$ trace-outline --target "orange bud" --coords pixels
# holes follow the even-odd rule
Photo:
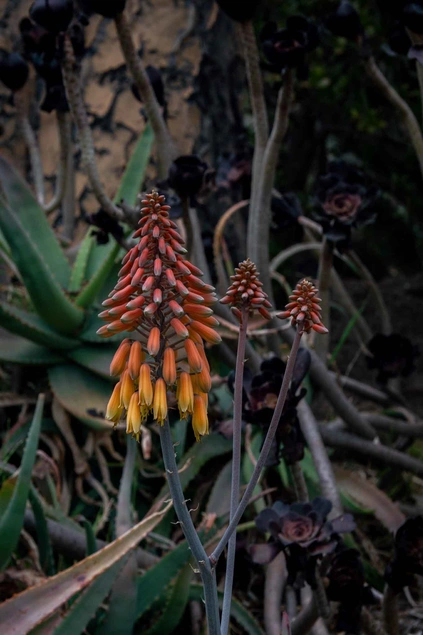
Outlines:
[[[110,365],[110,375],[115,376],[121,375],[125,368],[131,346],[131,341],[128,339],[124,339],[119,346],[114,356]]]
[[[191,339],[187,339],[184,343],[184,345],[186,352],[189,365],[192,371],[196,373],[200,372],[202,368],[202,360],[200,355],[195,344]]]
[[[221,338],[219,334],[212,328],[197,321],[192,321],[190,325],[191,329],[195,331],[207,342],[213,344],[217,344],[221,342]]]
[[[213,315],[213,310],[210,308],[203,305],[184,303],[183,308],[185,312],[194,318],[199,317],[208,317]]]
[[[120,393],[121,391],[121,384],[119,381],[115,386],[113,390],[112,394],[109,400],[106,411],[106,419],[116,422],[119,420],[123,409],[121,405]]]
[[[167,347],[164,352],[163,371],[162,371],[165,382],[169,385],[175,384],[177,373],[176,368],[175,357],[175,353],[173,349],[169,347]]]
[[[134,341],[132,344],[129,356],[128,369],[130,375],[133,380],[137,380],[139,375],[140,367],[142,359],[142,347],[140,341]]]
[[[207,393],[211,390],[211,378],[209,369],[204,366],[203,367],[200,372],[196,375],[198,388],[199,388],[200,392]]]
[[[126,306],[124,305],[118,305],[120,306],[110,308],[108,314],[110,317],[114,319],[119,318],[126,312]],[[99,318],[101,315],[100,313]]]
[[[204,400],[201,396],[197,395],[194,398],[194,405],[192,419],[192,425],[193,429],[197,442],[200,440],[200,436],[207,434],[209,433],[208,425],[208,421],[207,410],[206,405]]]
[[[143,312],[144,311],[140,308],[129,311],[128,311],[122,315],[121,320],[122,324],[129,324],[133,322],[135,322],[142,316]]]
[[[142,364],[140,369],[139,384],[139,396],[141,405],[151,406],[153,402],[153,387],[151,379],[151,372],[150,365],[147,363]]]
[[[131,432],[136,435],[138,435],[140,431],[141,425],[141,415],[138,396],[140,395],[135,391],[131,397],[127,413],[127,432]]]
[[[177,400],[181,418],[186,418],[187,414],[192,412],[194,403],[194,397],[193,388],[190,376],[187,372],[182,372],[180,375],[178,385]]]
[[[154,390],[153,409],[153,414],[154,418],[158,423],[162,425],[167,416],[167,410],[168,412],[167,403],[166,386],[165,382],[163,378],[159,378],[156,382]]]
[[[175,331],[178,336],[183,338],[187,338],[189,335],[188,331],[185,325],[177,318],[173,318],[170,322],[171,325]]]
[[[107,329],[108,325],[105,325],[101,327],[96,331],[97,336],[98,335],[107,338],[107,337],[111,337],[115,334]]]
[[[127,410],[130,400],[135,390],[134,383],[129,374],[129,370],[125,370],[122,376],[121,381],[121,402]]]
[[[153,327],[149,335],[147,343],[147,349],[148,353],[152,356],[156,356],[160,349],[160,331],[158,327]]]

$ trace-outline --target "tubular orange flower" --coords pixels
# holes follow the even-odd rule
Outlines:
[[[123,410],[123,405],[121,405],[121,399],[120,395],[121,391],[121,382],[118,382],[115,386],[113,390],[112,394],[109,400],[106,411],[106,419],[117,423],[119,420]]]
[[[137,392],[134,392],[130,400],[130,401],[127,413],[127,430],[134,434],[138,438],[140,432],[141,424],[141,414],[139,406],[139,397]]]
[[[311,281],[303,279],[296,286],[291,296],[289,296],[290,301],[285,308],[286,310],[278,315],[279,318],[291,318],[291,323],[293,327],[298,327],[304,332],[308,332],[312,329],[317,332],[323,334],[328,333],[328,329],[321,323],[321,308],[318,303],[320,300],[318,297],[318,291]]]
[[[120,409],[132,407],[127,430],[135,434],[138,419],[135,413],[136,406],[142,423],[150,414],[161,424],[167,413],[166,388],[175,392],[182,417],[193,413],[194,393],[188,369],[199,377],[196,384],[199,392],[207,391],[211,385],[209,367],[204,351],[204,342],[215,344],[222,341],[215,328],[218,324],[210,307],[216,300],[213,287],[201,281],[202,272],[186,259],[184,245],[176,225],[169,217],[169,206],[165,205],[165,199],[155,191],[143,199],[139,227],[133,236],[139,241],[124,257],[116,286],[103,303],[104,309],[99,316],[107,323],[97,333],[106,338],[123,331],[136,331],[136,341],[124,340],[112,361],[111,372],[121,377],[118,406],[113,400],[113,413]],[[138,384],[137,405],[134,396]]]
[[[194,406],[192,420],[192,425],[195,436],[197,441],[199,441],[202,435],[208,434],[208,421],[207,410],[205,402],[201,395],[195,395],[194,400]]]

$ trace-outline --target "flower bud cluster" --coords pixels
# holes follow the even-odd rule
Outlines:
[[[214,328],[219,324],[210,307],[216,300],[214,288],[201,280],[202,272],[185,258],[186,251],[176,225],[169,217],[169,206],[165,205],[165,198],[154,191],[142,201],[140,227],[133,236],[140,240],[124,257],[116,286],[103,303],[105,309],[99,316],[108,323],[97,331],[104,338],[125,331],[134,332],[134,340],[125,339],[118,348],[110,367],[111,374],[120,378],[114,390],[107,409],[107,418],[117,423],[126,409],[127,413],[127,432],[139,436],[142,423],[151,415],[162,425],[168,414],[167,391],[175,391],[181,419],[192,414],[192,423],[197,440],[208,431],[207,407],[209,391],[211,387],[210,369],[204,348],[204,343],[217,344],[222,340]]]
[[[257,270],[255,265],[250,259],[246,259],[235,269],[235,273],[231,278],[232,282],[226,294],[220,301],[223,304],[227,304],[231,306],[231,311],[241,320],[243,309],[251,313],[257,311],[266,319],[272,319],[268,310],[271,306],[267,295],[262,289],[262,284],[259,279]]]
[[[317,303],[322,300],[318,297],[318,289],[309,281],[303,278],[296,286],[293,292],[289,297],[290,302],[285,307],[286,310],[278,315],[279,318],[284,319],[291,318],[291,323],[293,327],[300,328],[302,332],[308,332],[312,329],[317,332],[323,334],[328,333],[328,329],[321,323],[321,306]]]

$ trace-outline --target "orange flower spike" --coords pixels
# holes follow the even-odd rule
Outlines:
[[[123,409],[121,402],[121,382],[118,382],[115,386],[113,390],[112,394],[109,400],[106,411],[106,419],[107,419],[116,423],[118,422],[122,413]]]
[[[139,397],[141,405],[149,407],[153,404],[153,386],[151,378],[151,369],[149,363],[143,363],[140,368],[139,383]]]
[[[130,400],[128,409],[127,414],[127,432],[128,430],[138,437],[140,431],[141,425],[141,415],[139,403],[139,397],[138,392],[134,392]]]
[[[291,296],[289,296],[290,302],[285,306],[286,310],[276,316],[282,319],[286,319],[291,318],[291,323],[293,327],[300,328],[304,333],[313,330],[321,334],[327,334],[328,330],[321,321],[321,308],[318,303],[321,300],[318,297],[318,291],[311,281],[303,279],[296,286]]]
[[[262,284],[259,279],[257,270],[255,265],[250,259],[246,259],[235,269],[235,273],[231,278],[232,282],[226,294],[219,302],[230,305],[232,311],[238,319],[241,319],[242,309],[247,310],[249,314],[257,311],[266,319],[272,319],[268,310],[271,306],[266,293],[262,290]]]
[[[120,399],[121,397],[121,402],[126,409],[128,408],[130,400],[135,390],[134,382],[131,378],[128,370],[125,370],[121,378],[121,392]]]
[[[131,347],[131,341],[128,339],[124,339],[119,346],[114,356],[110,365],[110,375],[115,376],[120,376],[124,370],[127,362],[128,357]]]
[[[157,355],[160,349],[160,330],[158,327],[154,327],[150,332],[147,343],[147,350],[150,355],[154,357]]]
[[[142,360],[142,347],[140,341],[134,341],[132,344],[129,356],[128,366],[128,370],[131,377],[134,381],[138,379]]]
[[[201,436],[208,434],[209,430],[208,421],[207,410],[205,402],[201,395],[194,395],[194,405],[192,419],[192,425],[193,429],[197,442],[199,441]]]
[[[168,386],[175,384],[177,376],[177,371],[176,367],[175,354],[174,350],[170,347],[167,347],[164,352],[163,367],[162,373],[165,381]]]
[[[193,412],[194,398],[193,388],[190,376],[187,372],[181,372],[179,379],[178,386],[177,398],[180,415],[182,419],[186,418],[187,414]]]
[[[156,382],[154,389],[153,410],[153,415],[155,420],[162,426],[167,416],[168,409],[167,405],[166,384],[163,378],[159,378]]]
[[[184,343],[185,350],[187,355],[188,362],[191,369],[194,373],[199,373],[202,369],[203,364],[201,357],[195,344],[191,339],[187,339]]]

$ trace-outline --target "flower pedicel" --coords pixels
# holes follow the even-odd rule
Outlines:
[[[142,424],[151,413],[158,423],[163,424],[168,412],[167,391],[175,391],[181,419],[191,415],[196,438],[208,433],[207,404],[211,385],[210,370],[203,343],[217,344],[222,340],[215,329],[218,323],[210,307],[216,300],[214,288],[201,280],[202,272],[185,258],[186,251],[175,224],[169,217],[169,206],[165,205],[165,197],[154,191],[142,201],[140,227],[133,236],[140,240],[124,257],[116,286],[103,303],[105,309],[99,316],[108,323],[97,331],[100,336],[109,337],[124,331],[134,332],[134,339],[125,339],[120,345],[110,365],[111,374],[120,378],[109,401],[106,417],[117,424],[126,409],[127,432],[139,437]]]

